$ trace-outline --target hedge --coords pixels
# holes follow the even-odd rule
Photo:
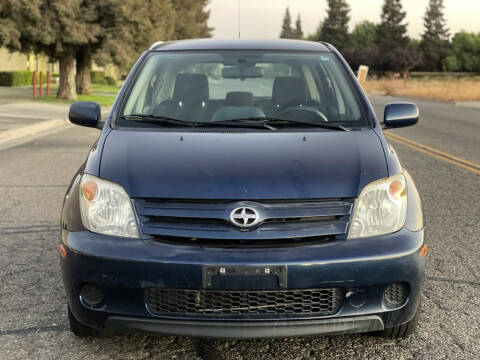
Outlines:
[[[91,71],[90,76],[91,74],[91,82],[97,84],[107,84],[105,78],[105,73],[102,71]]]
[[[95,84],[108,85],[116,86],[116,81],[113,77],[109,76],[106,76],[104,72],[102,71],[91,71],[91,82]]]
[[[16,86],[25,86],[32,85],[32,72],[28,71],[4,71],[0,73],[0,86],[7,86],[11,87]]]
[[[16,86],[32,86],[32,78],[33,74],[29,71],[2,71],[0,74],[0,86],[7,86],[11,87]],[[116,81],[113,77],[104,75],[106,74],[102,71],[91,71],[91,79],[92,83],[99,84],[116,86]],[[56,82],[55,78],[57,74],[53,74],[51,77],[51,84]],[[46,83],[46,73],[44,73],[43,81]],[[39,74],[37,71],[37,86],[39,81]]]
[[[117,83],[116,79],[111,76],[106,76],[105,79],[108,85],[112,86],[116,86],[117,84]]]

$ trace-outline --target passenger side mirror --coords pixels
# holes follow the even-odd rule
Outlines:
[[[77,102],[70,105],[69,115],[69,119],[71,123],[82,126],[98,128],[101,122],[101,109],[99,104],[95,102]]]
[[[392,103],[386,105],[384,112],[384,123],[383,121],[384,128],[395,128],[406,127],[411,126],[417,124],[419,117],[419,109],[417,105],[412,103]]]

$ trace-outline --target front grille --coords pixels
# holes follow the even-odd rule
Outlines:
[[[317,237],[330,237],[346,234],[353,203],[353,199],[339,199],[292,201],[226,201],[206,200],[198,201],[176,200],[146,199],[135,199],[134,203],[140,222],[142,233],[160,239],[171,238],[182,238],[186,240],[209,239],[235,241],[250,241],[284,239],[303,239]],[[251,228],[240,228],[233,225],[230,218],[232,211],[239,207],[251,207],[259,213],[259,219],[258,224]]]
[[[161,316],[214,318],[241,319],[249,318],[256,319],[306,317],[324,316],[333,315],[340,309],[344,296],[344,290],[340,288],[306,289],[298,290],[272,290],[250,291],[215,290],[191,290],[148,288],[145,293],[146,303],[151,313]]]

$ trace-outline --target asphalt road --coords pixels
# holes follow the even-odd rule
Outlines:
[[[73,173],[82,162],[98,133],[94,130],[77,127],[68,127],[61,131],[0,152],[0,359],[252,359],[311,359],[480,359],[480,224],[480,175],[393,141],[399,155],[417,183],[424,202],[428,244],[427,273],[423,296],[423,312],[417,333],[407,339],[393,340],[364,335],[245,341],[205,340],[169,337],[109,335],[99,339],[78,339],[68,331],[65,299],[59,271],[57,249],[61,203],[67,185]],[[421,101],[423,115],[420,125],[411,129],[395,130],[397,134],[474,162],[480,162],[480,111]],[[392,99],[374,97],[373,102],[380,105]],[[375,106],[381,116],[381,107]]]

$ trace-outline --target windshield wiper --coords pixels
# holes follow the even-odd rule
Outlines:
[[[252,117],[244,120],[253,121],[260,121],[266,124],[296,124],[311,125],[316,127],[334,130],[346,131],[350,131],[349,129],[340,124],[336,123],[318,122],[298,120],[270,117]]]
[[[181,125],[193,127],[198,124],[191,122],[160,115],[156,115],[150,114],[149,115],[143,114],[130,114],[128,115],[123,115],[119,118],[127,120],[147,123],[154,124],[168,124]]]
[[[147,123],[154,124],[165,124],[184,125],[192,127],[203,126],[207,127],[210,126],[236,126],[249,127],[259,129],[263,129],[276,130],[274,127],[269,125],[262,121],[250,121],[243,119],[235,119],[223,121],[209,122],[191,122],[173,118],[166,116],[149,114],[151,115],[139,114],[130,114],[128,115],[123,115],[119,118],[127,120]]]
[[[246,119],[236,119],[222,120],[204,123],[201,124],[204,125],[218,125],[223,126],[221,125],[228,126],[238,126],[256,128],[260,128],[272,130],[276,130],[276,128],[268,124],[267,122],[263,121],[258,121],[258,119],[254,118],[250,118]],[[265,118],[258,118],[263,120]]]
[[[127,120],[156,124],[169,124],[193,127],[202,126],[239,126],[260,129],[278,130],[271,124],[294,124],[309,125],[321,128],[344,131],[350,131],[349,129],[340,124],[336,123],[317,122],[270,117],[258,117],[242,118],[209,122],[191,122],[162,115],[130,114],[128,115],[122,115],[120,118]]]

